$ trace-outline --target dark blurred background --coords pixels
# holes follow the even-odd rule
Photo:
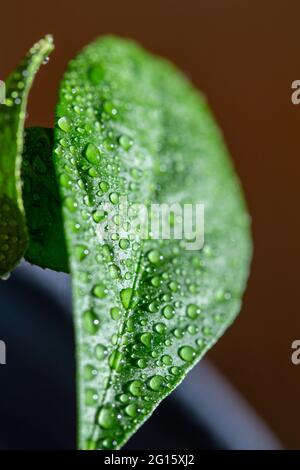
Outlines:
[[[300,448],[299,416],[300,366],[291,365],[291,342],[300,337],[300,304],[298,292],[299,272],[299,195],[300,106],[291,103],[291,82],[300,78],[300,2],[296,0],[250,0],[171,0],[132,0],[120,1],[86,0],[80,3],[73,0],[42,2],[29,0],[25,2],[2,2],[0,9],[0,80],[5,77],[34,42],[46,33],[54,34],[56,48],[48,65],[39,73],[30,99],[28,125],[52,126],[58,84],[68,61],[79,49],[98,35],[111,33],[136,39],[149,49],[174,61],[206,95],[222,129],[244,187],[253,222],[255,250],[251,276],[240,317],[213,349],[208,356],[258,412],[288,448]]]

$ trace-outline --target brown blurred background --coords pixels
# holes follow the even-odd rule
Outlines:
[[[58,84],[68,60],[84,45],[98,35],[111,33],[136,39],[153,52],[167,57],[177,64],[207,96],[224,133],[238,172],[243,183],[253,221],[255,252],[250,280],[240,317],[209,354],[209,358],[217,365],[257,410],[288,448],[300,448],[300,434],[298,422],[300,418],[300,367],[291,364],[291,342],[300,337],[300,305],[298,289],[299,273],[299,212],[298,203],[300,159],[300,106],[291,104],[291,81],[300,78],[300,2],[296,0],[226,0],[142,0],[88,0],[77,2],[73,0],[43,2],[29,0],[2,3],[0,9],[0,78],[4,78],[20,59],[31,44],[46,33],[54,34],[56,48],[49,63],[38,76],[30,100],[28,125],[52,125]]]

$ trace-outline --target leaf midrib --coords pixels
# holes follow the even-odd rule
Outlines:
[[[134,278],[132,285],[132,290],[128,308],[125,309],[125,313],[121,322],[121,328],[118,329],[116,348],[117,348],[123,345],[125,340],[126,327],[129,316],[131,311],[132,303],[136,289],[136,287],[141,270],[141,265],[143,253],[144,245],[143,241],[142,241],[136,268]],[[110,383],[113,377],[118,372],[114,369],[110,368],[105,387],[103,393],[101,403],[97,408],[95,412],[95,416],[94,423],[90,439],[93,440],[97,427],[97,418],[100,410],[105,404]]]

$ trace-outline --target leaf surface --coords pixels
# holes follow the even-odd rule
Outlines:
[[[6,82],[6,101],[4,105],[0,105],[0,276],[9,273],[22,257],[28,244],[28,240],[22,196],[21,169],[23,142],[23,135],[28,95],[35,75],[43,61],[47,58],[53,48],[53,42],[51,36],[47,36],[33,46],[18,67],[8,78]]]
[[[29,238],[29,244],[24,256],[27,261],[45,268],[49,268],[58,271],[69,272],[68,261],[62,217],[62,208],[58,185],[55,172],[53,157],[54,134],[52,129],[36,128],[27,128],[25,132],[25,142],[22,163],[23,199]]]
[[[88,449],[119,448],[153,411],[160,401],[174,389],[190,369],[219,338],[238,313],[247,277],[251,252],[248,217],[238,181],[235,175],[225,146],[204,99],[172,65],[149,54],[132,42],[107,36],[93,43],[71,61],[61,86],[56,118],[54,159],[63,205],[63,217],[70,268],[72,276],[77,352],[79,447]],[[145,239],[136,221],[135,204],[205,204],[205,244],[203,250],[189,251],[181,240]],[[123,218],[125,200],[131,209]]]

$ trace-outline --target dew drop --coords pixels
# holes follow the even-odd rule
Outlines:
[[[83,201],[84,199],[84,204],[89,207],[91,207],[93,204],[93,198],[89,195],[85,195]]]
[[[94,334],[98,331],[99,327],[99,320],[97,316],[94,312],[93,310],[86,310],[83,314],[83,326],[86,332],[90,334]]]
[[[120,277],[120,268],[116,265],[114,264],[110,266],[109,269],[110,274],[113,279],[116,279]]]
[[[70,129],[70,124],[68,118],[63,116],[58,121],[58,125],[61,130],[65,132],[68,132]]]
[[[128,239],[124,238],[121,238],[119,242],[119,245],[121,249],[125,250],[129,247],[130,243]]]
[[[194,358],[196,354],[195,350],[190,346],[184,346],[180,348],[178,352],[179,356],[183,361],[187,362],[191,362]]]
[[[142,369],[146,367],[147,364],[145,360],[143,359],[139,359],[137,362],[138,367]]]
[[[102,360],[106,357],[107,353],[107,350],[105,346],[101,344],[97,344],[95,348],[95,354],[97,359]]]
[[[148,309],[151,313],[155,313],[157,312],[159,308],[156,302],[151,302],[148,307]]]
[[[98,399],[98,396],[96,390],[92,388],[87,388],[85,391],[85,402],[87,406],[93,406],[97,403]]]
[[[127,136],[126,135],[122,135],[119,139],[119,142],[122,148],[126,151],[127,151],[131,148],[132,144],[132,140]]]
[[[109,358],[109,366],[114,370],[119,370],[121,365],[123,356],[121,352],[117,349],[113,351]]]
[[[151,280],[151,284],[155,287],[159,287],[160,285],[160,278],[157,276],[153,277]]]
[[[94,177],[98,176],[98,174],[95,168],[91,168],[88,170],[88,174],[92,177]]]
[[[170,370],[171,374],[175,376],[179,375],[180,371],[180,370],[181,369],[176,366],[172,367]]]
[[[128,389],[131,394],[136,397],[140,397],[142,395],[143,391],[143,382],[142,382],[138,380],[133,380],[129,385]]]
[[[118,203],[119,197],[117,193],[115,192],[114,192],[110,194],[109,197],[111,203],[115,205]]]
[[[151,263],[156,265],[160,263],[161,259],[161,255],[160,255],[159,251],[155,250],[151,250],[148,254],[148,258]]]
[[[67,197],[64,201],[64,203],[67,208],[70,212],[76,212],[77,208],[77,203],[74,198],[70,197]]]
[[[102,407],[100,411],[98,417],[98,422],[100,426],[104,429],[110,429],[114,426],[115,422],[115,414],[113,410],[109,407]]]
[[[143,333],[140,337],[140,341],[147,347],[150,348],[151,346],[152,337],[152,333],[146,332],[147,333]]]
[[[105,193],[109,190],[109,184],[107,182],[103,181],[99,183],[99,187],[102,192]]]
[[[115,445],[113,441],[109,438],[104,438],[102,442],[100,447],[103,448],[109,449],[110,448]]]
[[[95,376],[97,373],[97,371],[92,365],[88,364],[84,366],[84,379],[88,381],[92,380]]]
[[[120,297],[122,304],[123,305],[125,309],[128,309],[130,304],[133,292],[133,289],[131,288],[124,288],[126,289],[122,289],[120,293]]]
[[[70,179],[68,175],[66,174],[61,174],[60,177],[60,181],[61,185],[63,185],[65,187],[69,188],[70,186]]]
[[[211,327],[207,326],[204,326],[202,330],[203,335],[206,336],[211,336],[212,332],[212,331]]]
[[[90,144],[87,145],[84,151],[84,154],[86,158],[89,162],[93,164],[97,164],[99,162],[100,154],[98,149],[95,145],[90,143]]]
[[[84,260],[89,253],[89,251],[85,245],[77,245],[74,250],[75,256],[77,260],[82,261]]]
[[[196,334],[198,332],[198,328],[194,325],[188,325],[187,330],[190,334]]]
[[[125,413],[129,416],[133,418],[137,416],[137,406],[134,404],[129,404],[125,409]]]
[[[195,294],[197,291],[197,286],[194,284],[190,284],[189,287],[189,292],[192,292],[190,293]]]
[[[154,328],[157,333],[162,334],[166,332],[166,326],[162,323],[159,323],[155,324]]]
[[[173,331],[173,335],[178,339],[183,337],[184,336],[184,332],[181,328],[177,328]]]
[[[158,375],[155,375],[149,380],[148,384],[151,390],[155,391],[159,391],[160,387],[161,388],[163,381],[164,380],[162,376]]]
[[[129,398],[127,394],[121,394],[119,397],[119,401],[124,404],[128,403],[129,402]]]
[[[107,212],[101,209],[99,209],[93,213],[93,219],[96,223],[100,223],[101,222],[106,218],[107,214]]]
[[[173,361],[172,362],[172,357],[169,355],[163,355],[161,359],[163,364],[167,366],[170,366],[171,365]]]
[[[172,306],[170,305],[166,305],[163,309],[162,314],[163,312],[163,316],[167,319],[171,319],[174,315],[174,310]]]
[[[216,313],[213,317],[215,322],[218,323],[222,323],[223,319],[222,315],[217,313],[217,315]]]
[[[113,307],[112,309],[111,307],[110,313],[111,317],[113,320],[117,320],[120,319],[121,315],[121,310],[117,307]]]
[[[203,349],[205,345],[205,340],[204,342],[203,338],[200,338],[196,340],[196,343],[198,347],[202,350]]]
[[[165,302],[169,302],[171,299],[171,295],[169,294],[165,294],[162,296],[162,300]]]
[[[100,283],[96,285],[95,285],[92,292],[95,297],[100,298],[102,299],[106,297],[106,293],[107,293],[105,285],[101,283]]]
[[[113,103],[109,101],[106,101],[103,106],[104,111],[111,116],[115,116],[117,114],[117,110]]]
[[[232,295],[230,291],[226,291],[224,294],[224,299],[226,300],[230,300]]]
[[[172,292],[177,292],[178,288],[178,286],[173,280],[171,283],[170,281],[169,287]]]
[[[102,248],[102,252],[105,260],[107,261],[111,261],[113,257],[113,255],[111,247],[109,245],[105,244]]]
[[[199,307],[197,305],[193,304],[189,304],[186,310],[187,316],[193,320],[197,318],[199,313]]]

